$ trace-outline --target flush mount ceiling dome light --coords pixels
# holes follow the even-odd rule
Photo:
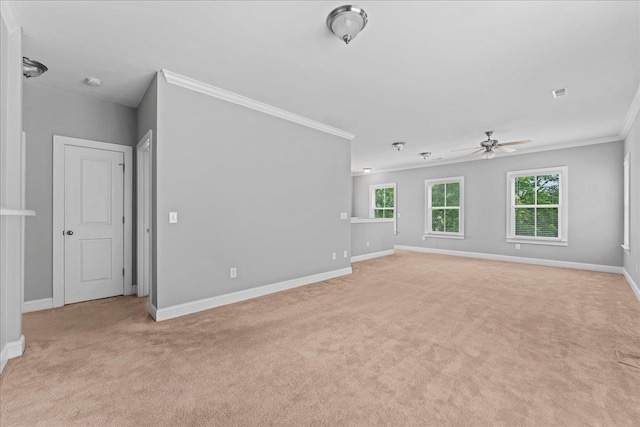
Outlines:
[[[48,71],[48,68],[43,64],[37,61],[28,58],[23,56],[23,64],[22,71],[23,69],[23,74],[26,78],[37,77]]]
[[[89,86],[94,87],[101,87],[103,83],[101,80],[95,77],[87,77],[84,82]]]
[[[429,157],[431,156],[431,152],[423,152],[418,154],[425,160]]]
[[[398,151],[402,150],[406,144],[405,142],[395,142],[391,144],[393,145],[392,146]]]
[[[368,15],[362,8],[352,5],[343,5],[333,10],[327,17],[327,26],[333,33],[347,44],[359,34],[366,27],[368,20]]]

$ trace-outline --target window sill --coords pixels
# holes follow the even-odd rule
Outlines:
[[[352,217],[350,221],[352,223],[386,223],[393,222],[396,220],[393,218],[364,218]]]
[[[512,238],[508,238],[505,240],[509,243],[528,244],[538,245],[559,246],[568,246],[568,241],[554,240],[545,240],[539,239],[541,240],[528,239]]]
[[[425,233],[424,236],[426,238],[434,238],[453,239],[457,239],[462,240],[466,237],[464,235],[452,234],[441,234]]]

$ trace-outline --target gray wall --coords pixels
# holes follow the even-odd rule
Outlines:
[[[356,256],[390,250],[394,249],[394,226],[393,222],[384,222],[382,223],[355,223],[351,224],[351,255]],[[369,242],[369,247],[366,246],[367,242]]]
[[[482,160],[385,173],[358,176],[353,178],[353,216],[368,217],[368,199],[369,185],[393,182],[397,182],[398,233],[394,244],[494,254],[618,266],[622,266],[623,189],[623,142],[616,142],[567,149],[501,157],[490,160]],[[506,243],[506,172],[568,165],[569,179],[569,200],[568,247],[523,244],[518,251],[513,243]],[[425,197],[424,180],[449,177],[465,176],[465,240],[430,238],[421,240],[424,233]]]
[[[350,224],[348,219],[340,220],[340,213],[350,211],[350,144],[346,140],[259,112],[172,85],[159,76],[158,122],[162,124],[157,140],[157,271],[158,309],[178,304],[287,280],[349,267],[350,261],[342,256],[344,250],[350,251]],[[169,211],[178,211],[178,224],[168,224]],[[229,279],[230,267],[238,268],[238,278]],[[337,261],[331,260],[332,251],[337,253]]]
[[[156,163],[157,157],[155,147],[157,139],[158,121],[158,96],[157,73],[144,95],[138,107],[137,114],[137,141],[141,140],[148,130],[152,130],[152,173],[155,178]],[[152,304],[157,307],[157,299],[156,278],[157,270],[155,266],[157,265],[157,246],[155,236],[157,228],[157,222],[155,216],[152,215],[151,222],[151,233],[152,237],[151,260],[152,269],[151,280],[151,289],[150,294]],[[156,196],[157,192],[156,179],[152,180],[152,192],[151,211],[156,213]]]
[[[22,106],[22,54],[21,29],[15,28],[10,33],[4,18],[0,18],[0,202],[3,207],[18,209],[22,208]],[[23,255],[22,234],[24,217],[2,215],[0,219],[0,342],[0,369],[9,357],[7,345],[18,346],[22,333],[22,283],[23,275],[21,261]],[[13,347],[12,354],[18,349]]]
[[[132,146],[137,143],[136,110],[132,108],[86,96],[64,91],[36,83],[24,83],[24,127],[27,137],[27,176],[26,205],[37,212],[37,216],[26,222],[25,301],[52,297],[52,144],[53,134]]]
[[[636,269],[640,263],[640,115],[636,115],[633,125],[624,142],[624,154],[631,152],[630,159],[630,248],[629,254],[624,254],[624,267],[636,284],[640,285],[640,274]]]

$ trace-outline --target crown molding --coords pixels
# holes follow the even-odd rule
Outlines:
[[[223,89],[192,79],[164,69],[161,72],[168,83],[179,86],[239,105],[311,128],[346,139],[350,141],[354,139],[356,135],[345,131],[304,117],[287,111]]]
[[[620,137],[624,140],[627,136],[640,109],[640,86],[639,86],[632,101],[620,131]]]
[[[599,144],[622,141],[619,135],[584,141],[575,141],[564,143],[542,146],[524,151],[515,152],[507,155],[496,157],[496,159],[519,155],[523,155],[546,151],[550,151]],[[461,163],[483,160],[479,157],[471,158],[464,158],[439,161],[432,161],[432,163],[426,164],[408,166],[375,170],[365,174],[363,171],[352,172],[351,177],[358,176],[369,175],[415,169]]]
[[[10,34],[18,30],[21,26],[13,7],[12,2],[6,0],[0,1],[0,12],[5,23]]]

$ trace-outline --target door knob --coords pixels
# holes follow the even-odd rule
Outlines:
[[[69,230],[68,232],[67,230],[67,235],[73,235],[74,234],[73,231]]]

